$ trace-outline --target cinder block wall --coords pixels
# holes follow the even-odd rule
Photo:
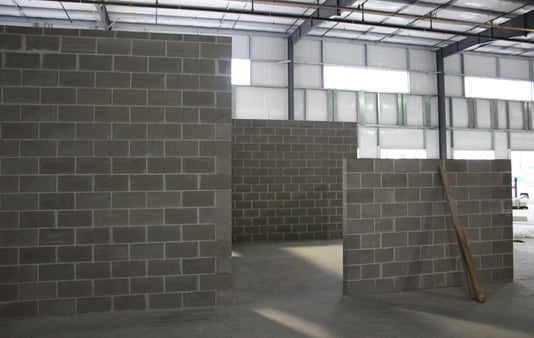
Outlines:
[[[1,128],[0,227],[0,317],[66,314],[97,311],[116,311],[209,306],[224,302],[231,285],[231,96],[230,73],[231,43],[230,38],[119,32],[0,27],[1,72],[0,77],[2,99],[0,109]]]
[[[233,120],[233,165],[232,166],[233,178],[233,241],[257,241],[342,238],[342,159],[356,156],[356,123],[295,121]]]
[[[450,286],[465,285],[465,276],[453,225],[450,221],[449,212],[438,169],[439,160],[352,160],[345,161],[344,174],[344,259],[344,293],[349,294],[365,294]],[[458,210],[482,283],[513,281],[513,256],[510,160],[483,161],[447,160],[446,164]]]

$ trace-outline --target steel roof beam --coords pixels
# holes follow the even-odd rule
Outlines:
[[[322,21],[320,18],[329,18],[333,16],[340,15],[341,10],[333,8],[317,8],[311,15],[290,34],[292,43],[295,44],[302,38],[308,34],[312,30],[314,26],[318,24]],[[351,6],[357,0],[326,0],[322,5],[330,6],[347,7]]]
[[[479,45],[484,43],[488,43],[497,40],[507,40],[521,35],[525,35],[525,32],[517,30],[497,28],[490,28],[479,33],[475,36],[471,36],[442,48],[441,49],[443,57],[446,57]],[[505,25],[509,27],[513,27],[530,29],[534,29],[534,11],[531,11],[506,22]],[[529,41],[524,41],[528,43]]]

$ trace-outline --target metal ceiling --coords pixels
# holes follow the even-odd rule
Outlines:
[[[41,26],[62,28],[109,29],[117,30],[186,33],[247,33],[277,34],[287,36],[291,35],[297,39],[305,35],[309,36],[412,45],[437,49],[449,46],[451,51],[467,49],[487,53],[528,56],[534,56],[534,20],[528,12],[534,11],[534,1],[516,0],[287,0],[69,0],[65,1],[49,0],[0,0],[0,24],[11,25]]]

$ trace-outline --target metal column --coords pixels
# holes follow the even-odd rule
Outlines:
[[[439,134],[439,149],[440,159],[444,160],[447,159],[447,137],[446,114],[445,80],[444,69],[444,61],[443,52],[441,49],[436,52],[437,80],[437,92],[438,112]]]
[[[288,120],[294,120],[294,94],[295,96],[294,87],[294,46],[293,37],[291,34],[288,38],[288,62],[287,66],[288,78]]]

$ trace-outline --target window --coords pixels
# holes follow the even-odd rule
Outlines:
[[[232,85],[244,85],[248,86],[251,82],[251,65],[249,59],[232,59],[231,66],[231,79]]]
[[[532,82],[528,81],[509,80],[473,77],[465,76],[465,94],[467,97],[471,97],[495,99],[511,100],[530,101],[532,98]]]
[[[385,159],[427,159],[427,154],[426,150],[416,149],[380,149],[380,158]]]
[[[408,72],[388,70],[340,66],[326,65],[323,67],[324,77],[324,88],[330,89],[361,90],[375,92],[404,93],[409,93],[409,79]]]
[[[484,160],[491,160],[495,159],[495,153],[494,151],[468,150],[454,150],[454,159],[463,159]]]

